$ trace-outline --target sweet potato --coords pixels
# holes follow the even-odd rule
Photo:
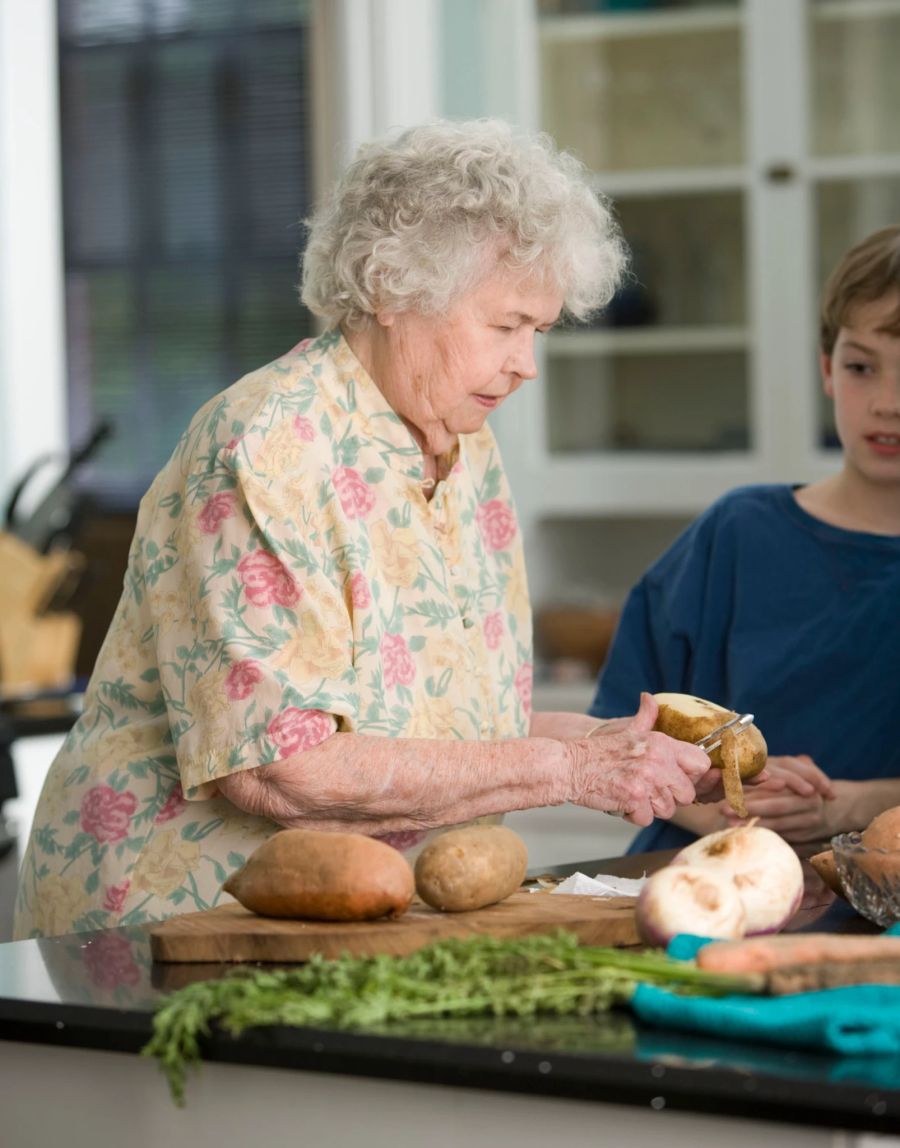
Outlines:
[[[391,846],[360,834],[330,833],[287,828],[277,833],[254,851],[245,864],[228,878],[222,887],[245,907],[262,916],[342,921],[375,919],[386,915],[395,918],[406,912],[414,894],[413,871],[408,861]]]
[[[442,834],[425,848],[416,861],[415,870],[416,890],[423,901],[439,910],[454,912],[478,909],[503,900],[519,888],[527,870],[527,850],[521,838],[510,829],[497,825],[467,827]]]
[[[833,849],[827,849],[809,857],[809,863],[827,887],[840,896],[844,896],[839,873],[836,866]]]
[[[886,810],[876,816],[863,831],[861,835],[863,845],[869,850],[878,849],[889,851],[900,850],[900,805]]]

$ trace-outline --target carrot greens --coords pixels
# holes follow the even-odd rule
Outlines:
[[[332,960],[314,956],[308,963],[288,968],[239,967],[222,978],[189,984],[162,1001],[154,1018],[154,1034],[142,1053],[157,1058],[177,1103],[183,1103],[186,1070],[201,1060],[201,1043],[214,1026],[235,1037],[248,1028],[276,1025],[369,1028],[425,1018],[479,1016],[513,1017],[591,1015],[628,1002],[639,983],[662,985],[681,993],[709,995],[759,991],[756,978],[713,974],[660,953],[580,946],[575,934],[561,933],[512,940],[483,937],[443,940],[407,956],[342,957]]]

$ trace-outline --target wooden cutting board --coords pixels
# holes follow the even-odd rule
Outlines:
[[[425,945],[445,938],[478,935],[513,937],[552,933],[561,928],[575,932],[583,944],[626,947],[640,944],[634,917],[635,898],[598,898],[582,895],[517,892],[501,903],[479,910],[460,913],[440,913],[416,899],[408,912],[397,920],[382,919],[369,922],[324,922],[261,917],[233,902],[208,911],[174,916],[151,928],[151,953],[156,962],[300,962],[317,953],[332,958],[344,953],[359,956],[382,954],[406,955]]]

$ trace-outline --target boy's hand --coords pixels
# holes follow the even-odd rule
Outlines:
[[[788,790],[800,796],[811,797],[817,794],[827,800],[832,800],[835,796],[834,783],[815,763],[809,755],[801,754],[769,757],[758,788],[763,788],[772,793]]]

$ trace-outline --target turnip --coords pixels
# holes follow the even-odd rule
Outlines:
[[[675,868],[713,868],[733,879],[743,905],[745,934],[755,934],[779,931],[791,918],[799,906],[804,891],[804,881],[801,863],[794,849],[774,831],[749,823],[706,835],[679,852],[670,864]]]
[[[650,876],[640,893],[636,907],[636,920],[642,938],[650,945],[665,945],[676,934],[687,933],[720,939],[741,938],[745,931],[745,914],[738,888],[729,873],[712,865],[677,865],[671,864]]]

